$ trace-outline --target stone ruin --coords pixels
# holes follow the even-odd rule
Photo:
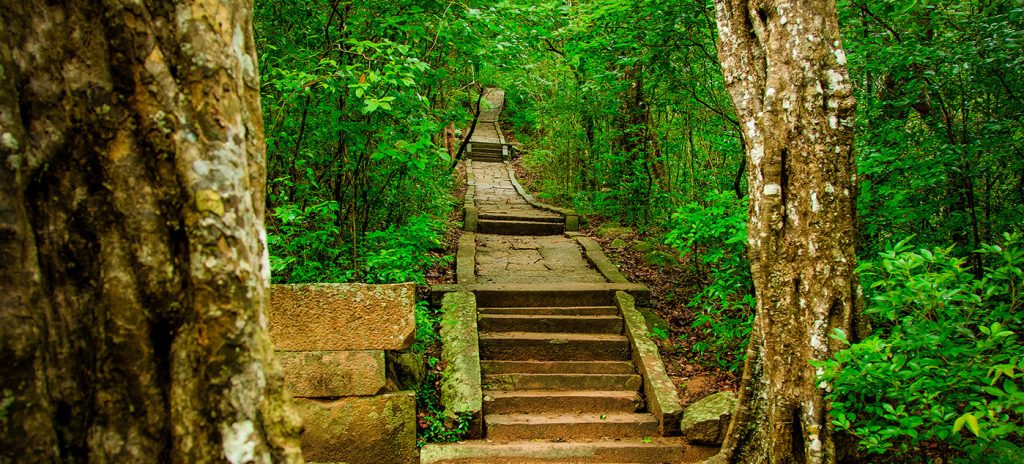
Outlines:
[[[379,285],[349,284],[272,285],[269,318],[269,331],[285,375],[286,388],[295,399],[296,409],[304,424],[301,446],[306,462],[417,463],[420,457],[416,443],[416,413],[415,394],[412,390],[397,391],[397,381],[388,378],[385,352],[408,349],[415,339],[415,287],[411,284]]]

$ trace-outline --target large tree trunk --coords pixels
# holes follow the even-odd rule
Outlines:
[[[719,55],[727,87],[740,119],[747,158],[747,176],[750,194],[749,251],[757,297],[757,310],[738,403],[720,459],[736,462],[825,463],[838,461],[840,452],[824,399],[825,390],[816,383],[816,371],[807,361],[825,359],[842,346],[828,335],[836,328],[851,334],[859,304],[854,267],[855,162],[852,152],[854,100],[840,40],[834,0],[718,0]]]
[[[251,24],[252,2],[122,0],[63,2],[12,0],[0,12],[0,309],[0,462],[301,462],[297,440],[299,421],[288,411],[281,375],[267,334],[265,312],[269,273],[263,218],[264,142]]]

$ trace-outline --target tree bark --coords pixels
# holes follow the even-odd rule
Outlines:
[[[838,445],[824,398],[827,386],[820,388],[810,361],[826,359],[843,346],[828,336],[837,328],[854,338],[854,318],[860,308],[854,267],[855,162],[852,151],[854,99],[841,43],[834,0],[717,0],[718,49],[727,87],[739,117],[746,154],[749,197],[749,253],[757,298],[756,314],[737,407],[718,461],[736,462],[827,463],[839,461],[844,447]]]
[[[124,0],[61,2],[13,0],[0,9],[0,229],[0,407],[0,462],[300,462],[298,418],[288,411],[281,373],[265,328],[269,266],[263,222],[265,169],[263,132],[249,2]]]

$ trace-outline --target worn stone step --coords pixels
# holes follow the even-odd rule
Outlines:
[[[522,332],[480,332],[479,337],[481,359],[492,360],[530,360],[551,361],[555,360],[582,361],[610,360],[615,361],[626,361],[631,359],[630,348],[627,337],[623,335],[598,334],[550,333]]]
[[[505,235],[559,235],[563,233],[564,223],[554,223],[527,221],[507,220],[485,220],[481,219],[478,223],[478,233]]]
[[[634,439],[630,440],[573,442],[543,442],[521,441],[505,443],[494,443],[483,440],[474,440],[457,443],[429,444],[422,448],[420,464],[496,464],[585,463],[697,463],[717,453],[716,448],[687,445],[681,438],[669,438],[651,437],[651,440]]]
[[[580,284],[559,284],[543,290],[534,285],[505,285],[474,289],[478,302],[478,307],[557,307],[600,306],[614,306],[614,291],[597,288],[587,289],[577,289]]]
[[[559,391],[578,390],[597,390],[602,391],[625,390],[639,391],[642,384],[642,378],[637,374],[563,374],[559,373],[545,374],[512,373],[504,374],[487,374],[482,376],[483,389],[506,391],[519,390],[555,390]]]
[[[641,412],[644,407],[644,401],[636,390],[609,391],[587,390],[554,391],[544,390],[521,390],[513,391],[485,390],[483,398],[484,414],[506,414],[529,413],[533,414],[624,413]]]
[[[501,148],[491,148],[475,147],[472,151],[472,155],[498,155],[498,156],[502,155],[503,151]]]
[[[478,308],[479,314],[498,314],[521,315],[546,315],[579,316],[619,315],[620,313],[617,307],[611,306],[581,306],[559,307],[514,307],[482,307]]]
[[[544,332],[581,333],[602,333],[617,334],[622,333],[623,321],[620,316],[607,315],[599,316],[579,316],[547,315],[486,314],[479,316],[477,328],[481,331]]]
[[[632,374],[636,372],[635,364],[628,361],[481,361],[482,374],[532,373],[537,374]]]
[[[605,414],[586,413],[580,414],[539,415],[533,414],[489,414],[484,416],[487,440],[504,441],[539,439],[549,440],[554,439],[571,440],[613,438],[639,438],[660,436],[659,423],[654,416],[644,413],[613,413]]]
[[[538,214],[525,211],[494,211],[492,212],[480,212],[478,218],[482,220],[506,220],[528,222],[538,222],[564,224],[564,218],[556,215],[550,215]]]

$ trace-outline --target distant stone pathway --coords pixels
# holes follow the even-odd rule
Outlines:
[[[555,219],[562,218],[559,214],[539,209],[532,206],[519,194],[512,183],[506,166],[502,163],[474,162],[472,167],[476,180],[476,205],[482,213],[494,216],[550,218]]]
[[[484,98],[487,103],[482,105],[481,112],[476,128],[470,142],[481,143],[493,143],[497,144],[504,143],[504,139],[500,134],[500,129],[498,126],[498,119],[502,110],[504,101],[504,91],[492,88],[487,90]]]
[[[427,445],[421,453],[421,464],[516,463],[569,463],[625,462],[638,463],[697,462],[713,453],[715,449],[691,446],[678,436],[682,408],[632,295],[647,296],[647,287],[628,282],[607,258],[596,242],[575,232],[579,221],[575,212],[539,204],[518,185],[502,157],[501,134],[497,124],[504,93],[491,88],[485,96],[494,106],[482,112],[475,134],[472,160],[467,162],[470,184],[466,198],[466,231],[461,239],[457,260],[458,284],[431,291],[469,300],[471,312],[451,327],[466,327],[471,334],[452,345],[462,347],[456,355],[471,356],[448,364],[464,366],[445,373],[463,390],[475,385],[471,400],[459,401],[475,418],[469,426],[475,439],[456,444]],[[479,365],[477,372],[466,364]]]

